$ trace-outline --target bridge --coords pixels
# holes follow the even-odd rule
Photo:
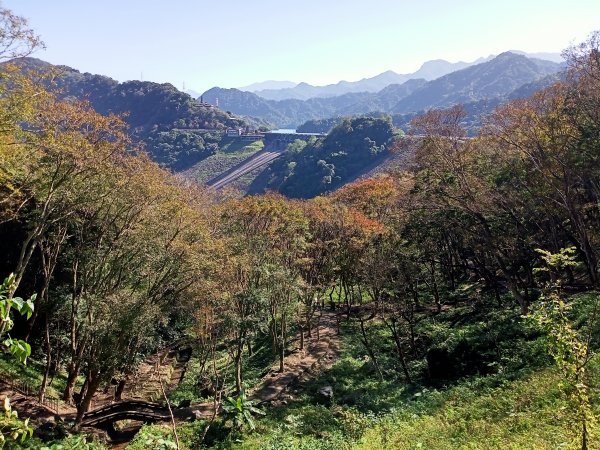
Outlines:
[[[169,408],[161,404],[139,400],[127,400],[118,402],[95,409],[84,414],[81,426],[88,427],[110,428],[115,422],[123,420],[132,420],[146,423],[172,420]],[[173,415],[176,419],[183,420],[192,420],[210,417],[214,411],[214,407],[213,403],[210,402],[186,407],[172,408]]]
[[[286,151],[288,145],[298,139],[306,141],[313,137],[323,137],[325,134],[315,133],[272,132],[264,134],[264,149],[251,156],[232,168],[217,176],[208,181],[207,185],[215,189],[219,189],[227,185],[246,174],[273,161]]]
[[[128,400],[115,403],[92,410],[85,414],[82,421],[82,426],[90,427],[107,425],[122,420],[135,420],[145,422],[153,422],[171,419],[168,408],[158,404],[139,400]]]

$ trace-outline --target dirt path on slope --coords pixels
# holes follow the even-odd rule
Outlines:
[[[279,373],[279,364],[274,365],[261,382],[249,392],[249,397],[263,405],[276,406],[293,399],[296,393],[295,386],[303,383],[316,376],[323,371],[333,366],[340,352],[340,339],[338,334],[337,317],[336,313],[330,310],[321,310],[320,317],[315,317],[315,325],[313,329],[311,338],[305,338],[304,351],[297,348],[284,358],[284,371]]]

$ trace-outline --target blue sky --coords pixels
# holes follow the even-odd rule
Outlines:
[[[361,0],[256,0],[252,1],[214,0],[118,0],[87,1],[77,0],[2,0],[1,5],[29,19],[30,25],[41,35],[48,48],[34,55],[51,63],[68,65],[79,70],[106,75],[121,81],[137,79],[171,83],[201,92],[213,86],[236,87],[270,79],[300,81],[321,85],[336,82],[342,79],[353,81],[389,70],[404,73],[415,71],[423,61],[440,58],[452,61],[466,61],[512,49],[534,52],[559,52],[570,44],[582,41],[595,29],[600,29],[600,0],[504,0],[500,2],[483,0]]]

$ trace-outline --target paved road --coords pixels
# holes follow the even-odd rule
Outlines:
[[[276,151],[267,149],[265,149],[251,156],[233,168],[207,182],[207,185],[215,189],[219,189],[234,181],[244,175],[262,166],[267,164],[280,156],[285,150]]]

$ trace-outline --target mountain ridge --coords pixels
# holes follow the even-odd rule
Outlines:
[[[272,100],[298,99],[303,100],[319,97],[331,97],[353,92],[377,92],[391,84],[401,84],[411,79],[423,78],[429,81],[459,70],[491,60],[498,55],[489,55],[485,57],[480,57],[471,62],[460,61],[452,62],[442,59],[437,59],[426,61],[415,72],[403,74],[398,73],[392,70],[388,70],[372,77],[366,77],[356,81],[348,81],[342,80],[336,83],[319,86],[315,86],[305,82],[297,83],[286,81],[281,82],[269,81],[261,82],[237,89],[254,93],[264,98]],[[557,53],[542,52],[530,53],[518,50],[509,50],[509,52],[526,56],[532,58],[542,59],[559,63],[563,61],[562,56]],[[277,88],[271,87],[273,83],[286,83]]]
[[[424,110],[433,107],[444,107],[455,103],[475,101],[500,97],[504,98],[521,86],[557,73],[562,69],[560,64],[528,57],[509,52],[505,52],[487,61],[455,71],[431,81],[412,79],[400,84],[392,84],[375,93],[364,92],[350,93],[335,97],[313,98],[306,100],[293,99],[277,100],[268,100],[256,94],[233,89],[212,88],[203,94],[205,100],[215,102],[217,98],[224,109],[240,115],[260,118],[280,127],[292,128],[309,120],[323,119],[336,116],[377,112],[392,113],[404,113]]]
[[[122,118],[128,125],[135,141],[144,143],[148,154],[158,163],[175,171],[182,170],[213,153],[217,150],[221,138],[216,133],[199,135],[193,129],[224,130],[228,128],[242,127],[246,125],[244,121],[216,107],[203,105],[186,93],[182,92],[170,83],[160,83],[134,80],[121,83],[107,76],[83,73],[76,69],[62,65],[53,65],[40,59],[28,57],[12,61],[23,71],[46,71],[52,69],[60,72],[54,81],[62,97],[71,97],[89,101],[92,107],[101,114],[127,114]]]

